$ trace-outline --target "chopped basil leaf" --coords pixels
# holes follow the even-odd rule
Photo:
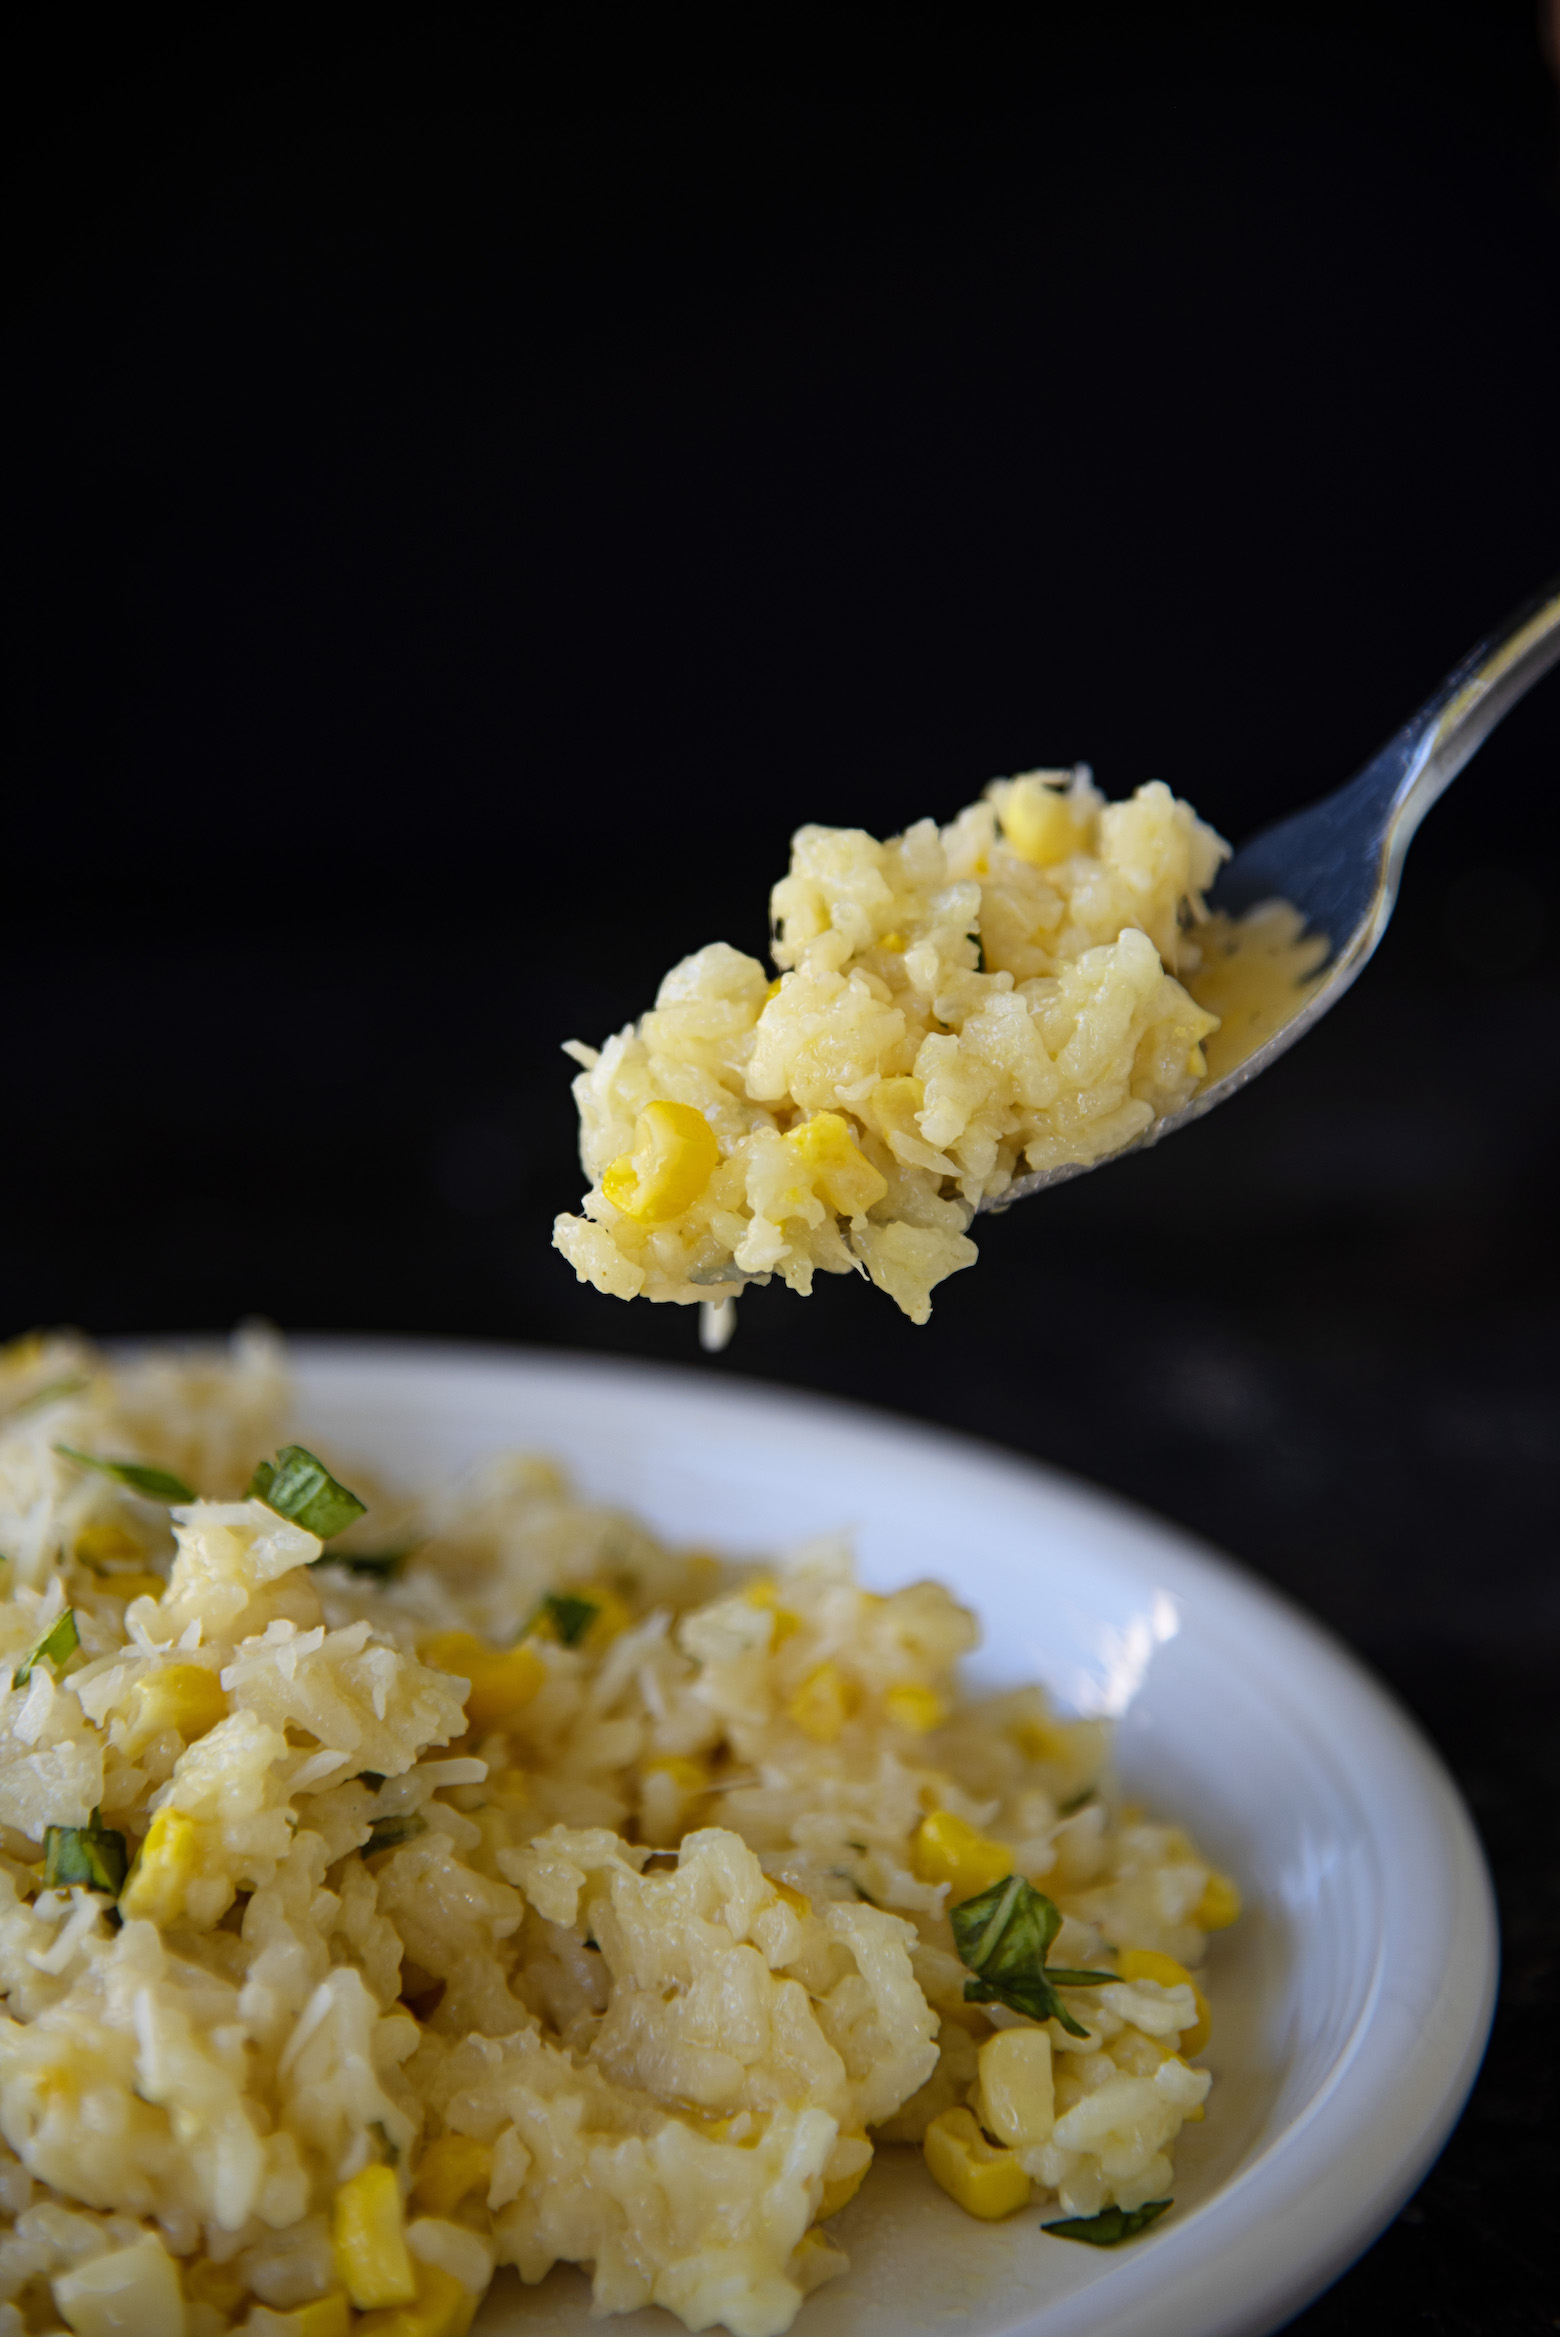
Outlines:
[[[1002,2003],[1037,2022],[1055,2018],[1069,2034],[1081,2037],[1089,2033],[1071,2015],[1056,1992],[1058,1986],[1080,1987],[1108,1984],[1118,1976],[1106,1971],[1047,1970],[1045,1957],[1062,1921],[1058,1907],[1020,1876],[1013,1875],[950,1910],[957,1951],[974,1976],[965,1985],[966,2001]]]
[[[368,1844],[363,1847],[365,1856],[397,1847],[427,1831],[427,1820],[418,1813],[408,1813],[403,1815],[382,1817],[371,1822]]]
[[[122,1833],[101,1828],[99,1810],[94,1810],[87,1827],[46,1826],[44,1840],[44,1888],[60,1888],[77,1885],[118,1897],[125,1879],[128,1863],[125,1837]]]
[[[35,1666],[41,1661],[46,1661],[58,1669],[79,1646],[79,1634],[74,1610],[68,1607],[29,1652],[13,1673],[12,1685],[19,1688],[26,1685]]]
[[[282,1516],[327,1541],[365,1513],[367,1504],[333,1478],[320,1459],[299,1445],[289,1445],[279,1449],[274,1462],[262,1461],[257,1467],[248,1488],[248,1498],[259,1500]]]
[[[525,1624],[522,1637],[534,1631],[546,1631],[565,1647],[573,1648],[581,1643],[600,1610],[597,1601],[570,1594],[548,1594],[540,1600]]]
[[[324,1553],[321,1558],[311,1562],[314,1566],[335,1565],[356,1573],[373,1576],[387,1582],[398,1578],[412,1552],[406,1549],[391,1551],[341,1551]]]
[[[1113,2205],[1092,2216],[1067,2218],[1043,2224],[1042,2229],[1057,2236],[1099,2247],[1114,2247],[1134,2238],[1149,2228],[1173,2205],[1173,2199],[1146,2202],[1133,2210]]]
[[[78,1463],[108,1476],[146,1498],[172,1503],[184,1503],[196,1500],[196,1493],[177,1475],[153,1466],[122,1460],[112,1460],[91,1455],[58,1442],[53,1449]]]

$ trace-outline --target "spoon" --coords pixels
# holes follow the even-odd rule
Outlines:
[[[1269,1015],[1261,1041],[1205,1081],[1185,1107],[1155,1120],[1136,1140],[1097,1159],[1024,1174],[980,1209],[1001,1212],[1016,1200],[1138,1150],[1202,1116],[1261,1073],[1328,1011],[1357,978],[1382,938],[1394,908],[1404,857],[1423,817],[1505,715],[1560,658],[1560,580],[1555,581],[1520,608],[1453,670],[1428,701],[1351,781],[1298,812],[1260,831],[1227,862],[1209,896],[1209,907],[1233,919],[1275,899],[1293,904],[1312,939],[1311,971],[1295,984],[1276,1024]]]

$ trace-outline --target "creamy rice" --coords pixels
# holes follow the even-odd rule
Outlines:
[[[414,1499],[377,1488],[348,1455],[324,1455],[369,1505],[331,1544],[246,1490],[292,1428],[283,1357],[257,1334],[222,1354],[110,1364],[76,1339],[27,1340],[0,1354],[0,1990],[0,2334],[67,2324],[81,2335],[461,2337],[497,2266],[535,2283],[559,2260],[587,2267],[599,2311],[663,2304],[688,2326],[772,2337],[847,2259],[829,2227],[884,2145],[921,2144],[933,2175],[973,2212],[1090,2216],[1167,2197],[1175,2135],[1208,2095],[1206,2010],[1192,1973],[1239,1901],[1181,1831],[1115,1803],[1100,1724],[1059,1719],[1037,1688],[969,1702],[955,1679],[977,1627],[946,1589],[920,1582],[884,1598],[857,1587],[843,1543],[812,1543],[760,1573],[660,1543],[631,1518],[576,1498],[553,1464],[513,1453]],[[1101,1974],[1055,1998],[1059,2019],[966,1998],[980,1963],[949,1917],[997,1898],[1060,1913],[1047,1963]]]
[[[1203,897],[1229,847],[1160,781],[1107,804],[1083,767],[998,781],[943,829],[926,819],[884,843],[859,830],[802,827],[772,900],[774,981],[758,961],[718,942],[686,959],[663,980],[654,1009],[597,1050],[573,1041],[583,1163],[592,1183],[581,1215],[558,1218],[554,1239],[581,1279],[618,1298],[720,1302],[775,1274],[804,1296],[818,1271],[866,1274],[918,1323],[927,1320],[934,1285],[975,1260],[972,1213],[1026,1171],[1096,1162],[1186,1107],[1208,1070],[1203,1044],[1220,1022],[1193,994],[1211,924],[1227,960],[1235,929],[1210,919]],[[1265,955],[1293,979],[1277,937],[1266,930]]]

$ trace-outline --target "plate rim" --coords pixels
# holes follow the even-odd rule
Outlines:
[[[1051,2337],[1266,2337],[1329,2287],[1393,2219],[1442,2148],[1471,2091],[1488,2043],[1498,1980],[1498,1930],[1493,1891],[1473,1820],[1441,1758],[1395,1693],[1333,1629],[1235,1558],[1143,1504],[990,1438],[862,1401],[677,1361],[495,1341],[318,1332],[288,1336],[287,1355],[300,1381],[313,1364],[331,1378],[371,1364],[399,1375],[474,1366],[496,1377],[532,1374],[655,1386],[661,1395],[738,1412],[785,1412],[833,1435],[852,1431],[872,1442],[914,1438],[917,1452],[1000,1470],[1019,1491],[1027,1484],[1174,1557],[1193,1582],[1282,1630],[1333,1680],[1419,1818],[1416,1850],[1449,1888],[1455,1919],[1440,1941],[1432,2003],[1392,2087],[1383,2094],[1368,2064],[1392,2049],[1382,2033],[1415,2018],[1413,2005],[1394,2002],[1383,1943],[1351,2040],[1311,2101],[1214,2192],[1113,2267],[1114,2277],[1048,2303],[1039,2322],[1024,2316],[1010,2325],[1010,2337],[1042,2329]],[[1351,2109],[1351,2130],[1332,2143],[1326,2121]],[[182,1342],[140,1340],[113,1344],[143,1350]]]

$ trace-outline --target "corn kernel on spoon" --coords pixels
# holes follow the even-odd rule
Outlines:
[[[1429,700],[1349,783],[1253,836],[1225,865],[1209,897],[1209,907],[1227,918],[1261,918],[1265,904],[1292,904],[1294,978],[1243,1010],[1235,989],[1225,1028],[1208,1042],[1209,1072],[1187,1106],[1154,1121],[1138,1138],[1089,1162],[1074,1162],[1020,1176],[980,1209],[999,1213],[1021,1198],[1147,1146],[1211,1110],[1262,1072],[1320,1019],[1352,984],[1376,948],[1393,913],[1404,857],[1423,817],[1505,715],[1560,658],[1560,582],[1558,578],[1522,606],[1452,671]],[[1204,1003],[1223,1009],[1194,982]]]

